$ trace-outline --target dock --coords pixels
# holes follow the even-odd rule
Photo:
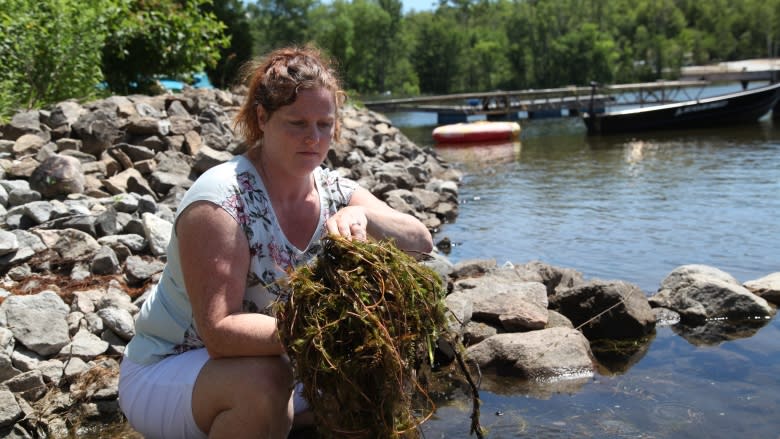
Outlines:
[[[710,82],[699,80],[686,81],[659,81],[646,83],[611,85],[596,88],[571,86],[559,88],[463,93],[365,101],[364,105],[371,110],[383,112],[401,111],[420,112],[436,112],[438,124],[465,122],[472,115],[483,115],[489,120],[519,120],[523,112],[528,119],[554,117],[578,116],[583,112],[604,112],[607,106],[636,104],[640,105],[672,102],[685,94],[686,88],[707,86]]]
[[[519,112],[525,112],[529,118],[538,117],[549,117],[550,112],[557,112],[559,117],[562,111],[573,116],[587,110],[591,104],[591,88],[573,86],[551,89],[463,93],[368,101],[363,102],[368,109],[382,112],[401,111],[435,112],[438,116],[438,124],[465,122],[470,115],[485,115],[488,120],[516,120],[520,118]],[[613,98],[600,94],[592,97],[595,107],[603,108]]]

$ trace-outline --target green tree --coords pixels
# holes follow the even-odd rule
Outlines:
[[[425,93],[443,94],[458,91],[458,83],[462,73],[463,60],[462,56],[465,52],[467,40],[464,34],[453,30],[458,28],[457,23],[452,16],[422,12],[411,17],[413,30],[415,37],[415,44],[411,52],[411,60],[418,77],[421,91]]]
[[[584,23],[575,31],[567,33],[553,41],[549,55],[552,65],[558,66],[549,80],[549,86],[558,86],[570,84],[577,85],[584,85],[593,80],[604,83],[611,83],[614,78],[614,67],[619,57],[615,49],[615,44],[610,35],[605,34],[599,31],[595,23]]]
[[[215,66],[205,68],[213,84],[219,88],[227,88],[234,84],[239,78],[237,76],[242,65],[252,58],[253,41],[247,9],[242,0],[214,0],[212,4],[202,5],[203,11],[213,13],[215,17],[225,25],[225,34],[230,37],[230,44],[221,48],[219,52],[219,60]]]
[[[336,0],[331,3],[320,5],[311,11],[311,37],[314,42],[337,60],[346,88],[366,94],[389,91],[409,93],[417,90],[416,77],[406,56],[409,40],[402,32],[401,3],[397,0]]]
[[[260,54],[264,54],[279,47],[289,45],[302,45],[310,41],[310,32],[312,28],[310,18],[310,13],[317,4],[316,0],[261,0],[247,6],[251,17],[251,27],[255,43],[254,52]]]
[[[216,66],[222,48],[229,44],[229,37],[224,34],[225,25],[216,19],[213,14],[202,10],[212,0],[122,0],[128,3],[128,13],[122,16],[103,46],[102,55],[103,72],[112,91],[124,94],[134,92],[155,92],[155,75],[164,75],[187,80],[189,74]]]
[[[27,0],[0,0],[0,103],[0,119],[10,116],[14,111],[42,106],[70,98],[87,98],[95,96],[98,91],[97,85],[103,80],[100,64],[100,53],[109,31],[112,20],[122,12],[121,3],[103,0],[41,0],[32,2]]]

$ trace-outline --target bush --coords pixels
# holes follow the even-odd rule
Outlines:
[[[5,119],[18,110],[34,108],[74,97],[84,98],[94,96],[98,91],[97,86],[103,79],[100,67],[100,52],[109,30],[110,19],[120,13],[118,2],[103,0],[0,0],[0,113],[0,119]]]
[[[219,58],[219,49],[230,42],[224,34],[224,25],[211,14],[200,10],[212,0],[0,0],[0,113],[0,123],[20,110],[42,107],[71,98],[86,99],[97,97],[107,82],[111,92],[123,93],[152,91],[155,77],[160,74],[178,79],[209,66],[214,66]]]

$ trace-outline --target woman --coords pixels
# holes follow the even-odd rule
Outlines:
[[[251,71],[248,96],[237,117],[236,126],[251,148],[244,154],[205,172],[185,195],[179,207],[162,279],[137,316],[136,334],[127,347],[120,374],[120,404],[131,425],[148,438],[207,437],[215,438],[286,437],[293,424],[307,421],[305,402],[293,389],[293,374],[269,307],[288,293],[279,285],[287,269],[310,261],[318,253],[320,239],[330,233],[354,239],[393,239],[400,248],[415,254],[432,250],[431,236],[426,227],[412,216],[395,211],[351,180],[341,178],[320,167],[339,129],[339,113],[344,94],[328,62],[313,48],[285,48],[273,52]]]

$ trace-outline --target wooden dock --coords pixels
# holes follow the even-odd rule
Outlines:
[[[488,120],[519,120],[521,111],[530,119],[548,117],[577,116],[586,111],[603,112],[608,105],[621,105],[670,102],[676,99],[690,87],[701,87],[710,83],[706,81],[696,80],[692,81],[666,81],[598,87],[595,92],[592,87],[578,87],[574,86],[549,89],[465,93],[367,101],[363,103],[367,108],[381,112],[404,111],[437,112],[438,124],[464,122],[472,115],[485,115]],[[636,102],[625,101],[627,95]]]
[[[516,120],[520,118],[518,113],[525,112],[529,118],[536,116],[542,117],[556,111],[560,117],[562,110],[570,115],[575,115],[587,110],[591,102],[591,87],[573,87],[551,89],[483,92],[440,95],[369,101],[363,103],[370,109],[382,112],[403,111],[436,112],[440,124],[466,121],[469,115],[484,115],[490,120]],[[613,98],[600,94],[593,97],[594,106],[602,108]]]

